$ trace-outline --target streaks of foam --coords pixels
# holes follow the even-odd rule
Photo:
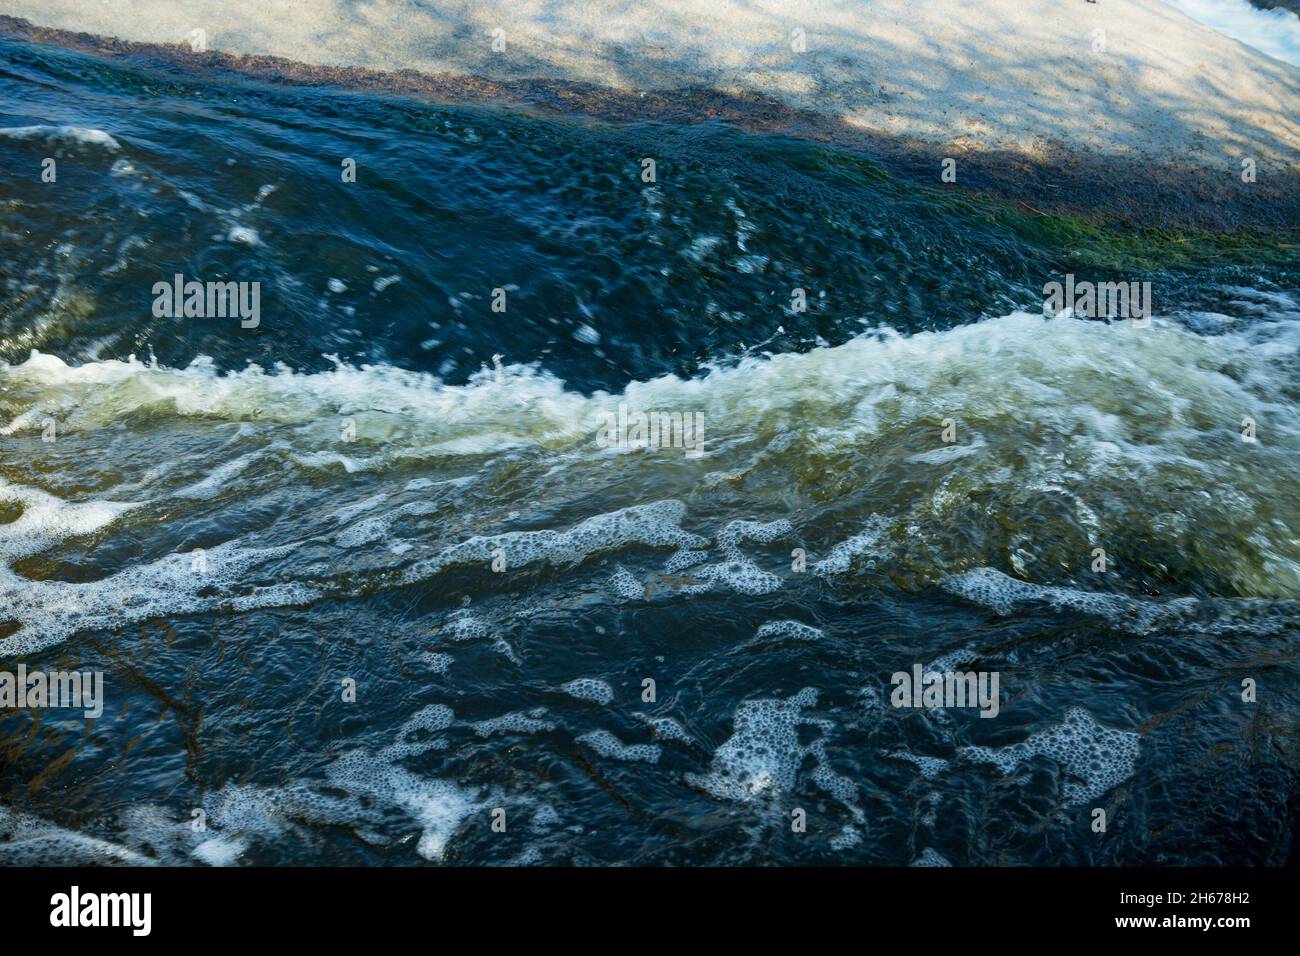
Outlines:
[[[597,729],[578,736],[575,740],[590,747],[603,757],[624,761],[657,763],[661,754],[661,749],[658,745],[648,744],[629,745],[624,743],[607,730]]]
[[[454,641],[461,642],[477,640],[490,640],[495,650],[516,665],[521,665],[522,662],[513,648],[504,638],[494,634],[492,625],[476,616],[467,609],[459,609],[451,615],[446,628],[447,635]]]
[[[445,653],[435,652],[426,652],[421,655],[421,659],[424,663],[433,673],[441,675],[445,673],[454,661],[454,657]]]
[[[708,558],[707,552],[698,550],[684,549],[676,552],[665,562],[664,571],[668,573],[677,573],[701,563]]]
[[[870,556],[866,566],[874,568],[876,559],[886,557],[889,551],[881,545],[889,524],[879,516],[873,515],[868,520],[864,530],[850,538],[833,546],[827,557],[813,565],[814,572],[827,577],[837,574],[847,573],[851,568],[854,558],[864,555]]]
[[[154,861],[129,849],[110,842],[66,830],[30,814],[0,806],[0,862],[12,866],[88,865],[116,864],[137,866],[152,865]]]
[[[216,610],[245,610],[306,604],[320,597],[320,591],[301,583],[284,583],[261,586],[249,583],[250,569],[293,552],[294,545],[258,549],[241,548],[228,542],[206,551],[203,571],[195,569],[191,556],[175,554],[90,582],[35,581],[18,576],[6,568],[0,568],[0,619],[19,623],[19,629],[0,642],[0,655],[25,654],[60,643],[81,629],[116,628],[163,615],[177,616]]]
[[[32,125],[23,127],[0,127],[0,137],[24,140],[38,139],[50,143],[61,143],[71,145],[88,145],[101,146],[111,152],[119,151],[121,147],[118,141],[108,133],[98,129],[72,126]]]
[[[770,640],[780,638],[802,641],[818,641],[825,637],[824,632],[817,628],[794,620],[781,620],[763,623],[758,629],[755,636],[756,640]]]
[[[443,858],[448,843],[455,832],[466,819],[485,805],[469,791],[449,781],[422,778],[399,767],[371,762],[363,751],[344,756],[328,772],[332,783],[356,794],[366,795],[405,810],[423,829],[416,851],[427,860],[439,860]]]
[[[846,824],[841,829],[839,833],[831,839],[830,845],[833,850],[840,851],[849,849],[861,843],[862,836],[859,830],[850,824]]]
[[[91,534],[108,526],[125,512],[140,507],[140,503],[97,501],[70,503],[39,489],[13,484],[0,477],[0,502],[12,502],[22,506],[22,512],[16,520],[4,525],[0,538],[0,557],[10,562],[36,554],[68,538]]]
[[[326,517],[335,519],[341,525],[345,525],[359,515],[372,510],[388,500],[390,495],[386,493],[378,493],[362,500],[339,508],[329,513]]]
[[[218,466],[202,479],[195,483],[179,490],[174,493],[176,497],[204,500],[213,498],[218,494],[226,481],[241,474],[255,461],[261,456],[257,453],[249,453]]]
[[[1063,772],[1062,793],[1069,807],[1095,799],[1133,775],[1139,751],[1140,736],[1136,733],[1107,728],[1098,723],[1083,708],[1068,708],[1061,724],[1035,733],[1022,742],[1000,748],[976,746],[960,748],[959,753],[971,761],[995,764],[1003,774],[1009,774],[1036,754],[1055,760]]]
[[[363,748],[347,752],[325,768],[325,781],[297,780],[283,787],[265,788],[248,785],[228,785],[208,799],[209,819],[218,832],[194,850],[195,856],[210,863],[227,865],[236,862],[258,838],[273,839],[298,829],[297,820],[323,825],[346,825],[368,842],[381,845],[389,842],[380,832],[391,812],[399,812],[422,829],[416,850],[425,860],[442,860],[452,837],[467,818],[487,805],[487,797],[480,789],[468,788],[450,781],[422,777],[398,765],[400,760],[443,746],[442,739],[428,736],[451,726],[455,714],[443,704],[431,704],[414,713],[399,729],[394,743],[375,753]]]
[[[423,516],[435,513],[439,510],[437,505],[428,502],[416,501],[407,503],[382,514],[365,518],[339,532],[335,537],[336,543],[343,547],[352,548],[390,537],[391,525],[400,518],[407,516]],[[353,507],[360,507],[363,502]]]
[[[492,634],[490,626],[485,622],[466,609],[459,609],[450,616],[447,626],[447,634],[453,641],[462,642],[489,638]]]
[[[1149,632],[1159,626],[1184,620],[1196,603],[1192,598],[1181,598],[1163,604],[1138,600],[1121,595],[1088,592],[1065,587],[1039,585],[1022,581],[990,568],[981,568],[943,579],[942,586],[951,593],[1003,615],[1009,614],[1020,604],[1043,602],[1058,610],[1068,610],[1101,617],[1112,625],[1140,634]]]
[[[512,712],[476,722],[471,725],[477,735],[481,737],[488,737],[498,733],[530,734],[554,730],[557,726],[554,722],[546,719],[547,711],[545,707],[538,707],[527,711]]]
[[[390,762],[408,756],[416,756],[433,749],[443,749],[446,745],[445,739],[428,736],[451,727],[455,713],[448,707],[441,704],[431,704],[412,715],[397,731],[394,742],[381,751],[380,756]]]
[[[504,551],[508,567],[516,568],[533,564],[574,565],[593,554],[637,544],[649,547],[694,547],[707,543],[700,536],[686,532],[679,526],[686,513],[685,504],[673,498],[593,516],[565,531],[546,530],[515,532],[475,537],[445,549],[433,557],[417,562],[403,573],[404,584],[423,581],[449,567],[467,564],[489,565],[497,548]]]

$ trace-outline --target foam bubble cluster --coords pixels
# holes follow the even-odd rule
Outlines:
[[[687,593],[698,593],[719,584],[741,594],[754,595],[768,594],[782,587],[781,577],[761,569],[740,549],[740,544],[747,540],[762,544],[768,544],[789,537],[794,529],[789,521],[783,519],[769,522],[739,520],[728,523],[718,534],[717,543],[725,558],[723,563],[702,566],[693,571],[693,576],[710,583],[690,585],[683,589]]]
[[[926,847],[922,852],[919,857],[909,865],[913,867],[952,867],[951,863],[934,849]]]
[[[1025,741],[1002,748],[992,748],[977,746],[960,748],[959,754],[972,761],[995,764],[1003,774],[1009,774],[1033,756],[1042,755],[1055,761],[1063,771],[1062,792],[1068,806],[1078,805],[1097,798],[1133,775],[1139,751],[1140,736],[1136,733],[1103,727],[1081,708],[1069,708],[1061,724],[1033,734]]]
[[[303,839],[297,820],[325,826],[349,826],[369,842],[382,845],[390,842],[381,832],[392,824],[392,815],[397,814],[421,828],[416,850],[424,859],[441,860],[454,833],[472,815],[488,805],[486,795],[451,781],[426,778],[399,766],[401,760],[444,745],[440,738],[430,736],[453,725],[454,714],[446,705],[432,704],[416,712],[398,729],[394,742],[377,753],[361,748],[346,753],[325,767],[325,781],[300,779],[278,788],[228,784],[208,800],[209,819],[215,832],[194,851],[198,859],[217,864],[233,864],[258,838],[270,840],[289,834]]]
[[[689,548],[702,546],[707,540],[683,530],[680,525],[686,514],[685,504],[670,499],[630,507],[588,518],[572,528],[564,531],[547,530],[514,532],[474,537],[413,565],[404,572],[403,581],[409,583],[425,580],[452,566],[474,564],[488,567],[498,551],[504,554],[507,567],[518,568],[540,563],[563,566],[575,565],[591,555],[632,546]]]
[[[614,692],[608,683],[598,679],[590,678],[580,678],[565,683],[561,689],[567,694],[577,699],[606,705],[612,702],[614,698]]]
[[[607,730],[598,729],[578,736],[575,740],[590,747],[603,757],[625,761],[638,761],[657,763],[661,753],[661,747],[651,744],[628,745],[624,743]]]
[[[528,734],[554,730],[557,725],[552,721],[545,719],[547,711],[543,706],[524,712],[514,712],[476,722],[471,725],[479,737],[488,737],[498,733],[507,733]]]
[[[121,628],[130,624],[166,615],[185,615],[217,610],[241,611],[306,604],[319,598],[321,591],[301,583],[258,584],[250,571],[292,552],[293,546],[253,549],[227,543],[208,550],[199,566],[190,554],[173,554],[147,564],[126,569],[95,582],[32,581],[0,566],[0,621],[16,621],[21,625],[12,635],[0,641],[0,655],[23,655],[61,642],[78,631],[90,628]]]
[[[692,738],[677,720],[669,717],[656,717],[633,711],[633,717],[649,725],[653,734],[657,739],[689,743]]]
[[[33,815],[0,806],[0,861],[6,865],[25,867],[52,865],[127,865],[136,866],[151,865],[154,861],[129,849],[110,842],[63,829]]]
[[[802,641],[814,641],[821,640],[825,635],[820,629],[794,620],[769,621],[761,625],[756,633],[756,638],[767,640],[781,638]]]
[[[797,771],[810,751],[798,741],[797,727],[806,721],[801,711],[816,704],[818,696],[816,689],[807,687],[786,700],[766,699],[747,701],[741,704],[733,718],[733,734],[715,752],[710,770],[702,774],[687,773],[687,782],[719,797],[736,800],[749,800],[758,795],[786,792],[794,788]]]
[[[980,568],[943,579],[942,586],[948,591],[964,599],[989,608],[1002,615],[1010,614],[1017,606],[1032,603],[1043,603],[1057,610],[1067,610],[1102,618],[1115,627],[1139,634],[1145,634],[1159,627],[1186,620],[1196,603],[1192,598],[1181,598],[1163,603],[1144,601],[1117,594],[1096,593],[1065,587],[1041,585],[1017,579],[991,568]]]

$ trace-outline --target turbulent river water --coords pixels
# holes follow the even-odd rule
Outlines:
[[[1031,241],[975,206],[888,176],[863,156],[718,126],[605,125],[508,108],[452,108],[401,98],[188,76],[154,65],[8,42],[0,55],[0,669],[103,671],[104,714],[27,707],[0,709],[0,862],[607,864],[1063,864],[1282,863],[1296,861],[1300,587],[1300,278],[1295,264],[1202,266],[1104,278],[1152,281],[1157,315],[1149,327],[1042,315],[1043,283],[1086,269],[1067,246]],[[998,673],[1000,710],[894,708],[891,675],[914,668]],[[155,284],[184,279],[260,283],[259,319],[157,316]],[[620,406],[703,422],[699,449],[602,447],[596,435]]]

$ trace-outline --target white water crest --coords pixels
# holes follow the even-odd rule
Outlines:
[[[107,132],[98,129],[69,126],[32,125],[20,127],[0,127],[0,138],[27,140],[40,140],[52,144],[101,146],[111,152],[118,152],[121,147],[117,140]]]
[[[1106,548],[1122,570],[1154,546],[1183,556],[1187,568],[1225,598],[1300,598],[1300,401],[1293,387],[1300,336],[1300,310],[1288,297],[1272,293],[1258,298],[1273,313],[1209,336],[1160,318],[1148,329],[1018,313],[908,338],[880,328],[835,347],[744,360],[688,379],[669,376],[629,384],[621,393],[584,395],[531,365],[485,370],[463,386],[388,366],[338,367],[318,373],[255,369],[221,373],[206,359],[175,370],[133,360],[70,365],[48,354],[0,367],[0,432],[13,449],[0,495],[12,518],[0,527],[0,624],[19,627],[0,640],[0,653],[28,652],[86,629],[118,627],[152,617],[305,603],[350,589],[338,576],[363,559],[387,588],[408,586],[491,561],[498,548],[523,568],[574,568],[597,555],[660,549],[680,600],[714,588],[764,594],[784,587],[784,577],[751,561],[755,549],[805,547],[811,570],[839,586],[863,574],[884,574],[905,590],[942,584],[960,596],[962,573],[1015,573],[1025,583],[1070,587],[1042,592],[1050,599],[1094,588],[1086,574],[1093,548]],[[22,563],[84,542],[140,533],[199,508],[236,509],[287,486],[311,487],[317,504],[297,520],[235,531],[204,554],[204,577],[193,575],[191,556],[143,545],[140,554],[95,581],[43,580]],[[690,460],[678,449],[602,450],[593,439],[604,414],[622,401],[633,407],[703,411],[713,437],[706,457]],[[163,462],[126,453],[99,462],[94,442],[165,440],[173,450]],[[499,468],[509,469],[518,495],[491,505],[465,502]],[[84,473],[65,455],[57,488],[41,465],[68,437],[88,451]],[[629,481],[639,493],[593,510],[582,489]],[[740,488],[754,521],[713,509],[713,495]],[[598,591],[628,601],[656,583],[631,575],[613,591],[605,571]],[[304,565],[297,552],[335,553],[330,565]],[[64,438],[42,443],[42,424],[54,420]],[[551,519],[521,526],[541,503]],[[354,423],[354,440],[340,440],[340,422]],[[943,441],[945,420],[955,426],[955,442]],[[1257,429],[1254,441],[1242,439],[1246,419]],[[363,475],[379,482],[352,491]]]

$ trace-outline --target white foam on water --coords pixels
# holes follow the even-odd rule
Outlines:
[[[229,229],[226,238],[230,242],[254,246],[262,244],[258,231],[254,228],[242,225],[232,225]]]
[[[926,847],[922,852],[918,858],[908,865],[914,867],[952,867],[951,863],[934,849]]]
[[[1016,507],[1025,493],[1064,495],[1088,542],[1106,539],[1110,514],[1122,512],[1157,539],[1213,529],[1217,545],[1197,554],[1244,596],[1300,598],[1300,483],[1294,482],[1294,462],[1300,458],[1300,405],[1289,385],[1300,335],[1296,304],[1287,296],[1244,289],[1233,294],[1263,310],[1257,321],[1208,337],[1159,319],[1146,330],[1019,313],[949,330],[905,337],[878,329],[837,347],[751,358],[686,379],[669,376],[629,384],[622,395],[631,408],[698,408],[736,448],[751,434],[784,456],[801,447],[818,456],[915,455],[917,435],[931,433],[940,449],[936,422],[958,410],[959,438],[970,442],[976,429],[985,444],[977,454],[914,467],[925,494],[874,501],[875,513],[837,544],[808,543],[816,573],[833,578],[866,563],[894,562],[900,542],[933,556],[917,575],[1005,613],[1027,602],[1043,602],[1103,616],[1141,632],[1182,614],[1182,605],[1018,583],[973,561],[943,559],[954,509],[982,494],[991,508]],[[528,448],[554,453],[556,471],[595,460],[591,437],[615,398],[571,392],[556,378],[524,365],[485,371],[461,387],[389,366],[338,367],[311,375],[282,368],[221,373],[205,358],[177,370],[129,359],[70,364],[36,352],[19,365],[0,364],[0,387],[13,414],[0,433],[27,440],[49,416],[85,437],[139,417],[206,428],[237,422],[243,441],[270,435],[295,459],[320,468],[383,471],[415,460]],[[769,545],[803,532],[784,521],[732,521],[716,535],[724,560],[710,559],[708,538],[683,529],[687,507],[674,497],[585,518],[571,527],[474,536],[411,561],[394,584],[417,584],[455,566],[490,566],[495,548],[504,550],[510,569],[547,565],[567,569],[591,556],[633,547],[669,548],[668,573],[692,571],[684,595],[719,587],[754,596],[774,592],[785,579],[756,565],[745,545]],[[234,575],[215,579],[222,596],[197,595],[181,557],[159,559],[92,583],[29,582],[1,568],[0,612],[23,629],[0,643],[0,654],[49,645],[84,627],[113,627],[154,614],[304,603],[319,591],[312,583],[242,589]],[[51,549],[70,537],[106,532],[142,502],[61,500],[50,492],[6,483],[0,493],[23,504],[24,514],[0,530],[0,554],[8,563]],[[403,554],[424,544],[391,539],[393,521],[435,513],[442,499],[342,515],[333,542],[346,549],[381,542]],[[218,460],[205,477],[167,494],[164,472],[144,481],[152,500],[205,500],[252,473],[247,453]],[[1018,538],[1008,550],[1027,576],[1054,567]],[[1010,456],[996,451],[1009,443],[1052,442],[1054,451]],[[1260,422],[1258,442],[1241,443],[1237,430],[1244,413]],[[1080,489],[1100,483],[1112,508],[1085,504]],[[357,441],[336,452],[343,418],[356,420]],[[615,570],[614,592],[632,597],[632,576]],[[777,467],[760,449],[754,463],[727,472]],[[1163,515],[1149,508],[1154,488],[1167,504]],[[687,463],[681,494],[697,486]]]
[[[386,493],[378,493],[360,501],[331,511],[326,517],[335,519],[341,524],[346,524],[358,515],[372,510],[388,500],[390,495]]]
[[[802,711],[816,704],[818,696],[816,689],[806,688],[787,699],[762,699],[742,702],[733,718],[733,734],[716,749],[709,772],[701,774],[687,773],[686,781],[720,798],[747,801],[759,796],[789,792],[795,785],[797,773],[810,750],[799,742],[797,728],[807,721]]]
[[[1061,791],[1067,806],[1075,806],[1098,798],[1133,775],[1140,748],[1140,734],[1103,727],[1084,709],[1071,707],[1059,725],[1033,733],[1025,741],[1000,748],[976,746],[960,748],[959,754],[970,761],[995,764],[1003,774],[1010,774],[1032,757],[1041,755],[1056,761],[1062,772]]]
[[[0,137],[12,139],[38,139],[51,143],[61,143],[73,145],[92,145],[102,147],[112,152],[120,151],[119,141],[103,130],[73,126],[32,125],[23,127],[0,127]]]
[[[700,593],[713,587],[724,587],[740,594],[755,596],[771,593],[781,588],[783,582],[777,575],[760,569],[747,558],[723,564],[706,565],[695,570],[693,576],[709,583],[688,585],[682,588],[683,593]]]
[[[597,729],[578,736],[576,741],[590,747],[603,757],[624,761],[657,763],[661,754],[661,749],[658,745],[646,744],[630,745],[624,743],[607,730]]]
[[[123,514],[140,507],[143,503],[92,500],[78,503],[66,501],[40,489],[14,484],[0,477],[0,501],[21,505],[21,514],[13,521],[0,526],[0,559],[10,562],[40,553],[70,538],[90,535],[108,527]]]
[[[978,453],[986,445],[980,437],[976,436],[974,440],[965,444],[952,444],[925,452],[918,453],[908,456],[906,460],[915,463],[946,464],[969,455]]]
[[[438,512],[438,506],[430,502],[418,501],[404,504],[383,514],[368,517],[346,528],[335,535],[335,542],[344,548],[355,548],[377,541],[390,539],[392,526],[398,520],[405,517],[417,517],[430,515]],[[363,502],[351,508],[360,509],[367,504]],[[375,497],[382,499],[388,496],[382,495]],[[338,517],[342,518],[341,514],[335,513]]]
[[[454,661],[454,657],[445,653],[431,652],[426,652],[421,655],[421,659],[432,672],[440,675],[445,673]]]
[[[561,690],[568,695],[577,699],[606,705],[612,702],[615,696],[612,687],[607,683],[601,680],[593,678],[580,678],[568,682],[561,686]]]
[[[865,815],[857,801],[857,786],[854,781],[833,771],[826,750],[825,737],[820,737],[805,745],[799,741],[799,727],[814,727],[828,734],[835,726],[829,721],[804,715],[803,710],[817,705],[818,691],[808,686],[787,699],[761,699],[742,702],[733,716],[733,734],[716,749],[707,773],[686,773],[686,782],[719,798],[743,802],[773,799],[793,791],[801,767],[810,759],[816,763],[810,777],[813,783],[846,807],[858,824],[865,822]]]
[[[194,858],[210,866],[217,867],[226,867],[233,866],[237,863],[239,858],[248,848],[248,841],[241,839],[232,839],[221,837],[214,837],[200,843],[192,852]]]
[[[538,707],[530,710],[509,713],[475,722],[471,725],[478,736],[487,737],[500,733],[530,734],[555,730],[558,726],[555,722],[545,719],[548,712],[545,707]]]
[[[391,762],[406,757],[419,755],[434,749],[445,749],[446,740],[431,735],[450,727],[454,720],[454,712],[444,704],[431,704],[414,713],[398,730],[394,736],[394,741],[380,752],[381,758]]]
[[[561,819],[557,810],[550,804],[542,804],[535,812],[531,821],[533,829],[543,831],[560,823]]]
[[[634,711],[632,716],[650,726],[652,732],[656,739],[687,743],[691,743],[691,736],[679,722],[669,717],[657,717]]]
[[[460,642],[487,639],[492,636],[492,627],[486,622],[467,609],[460,609],[452,613],[447,623],[445,632],[453,641]]]
[[[863,838],[861,832],[851,824],[846,824],[841,829],[830,841],[830,845],[833,850],[840,851],[850,849],[860,844]]]
[[[169,416],[308,426],[301,435],[316,439],[317,448],[303,449],[304,461],[317,454],[321,464],[347,458],[372,469],[408,459],[491,452],[528,445],[569,444],[582,437],[593,440],[607,402],[567,392],[559,380],[528,366],[509,366],[499,382],[490,370],[479,373],[465,386],[447,386],[434,376],[386,366],[349,367],[341,363],[333,371],[299,374],[279,364],[270,373],[254,365],[237,372],[219,373],[210,359],[201,356],[184,369],[171,369],[129,358],[71,366],[54,356],[35,352],[19,366],[0,363],[0,379],[7,388],[30,393],[31,407],[0,427],[0,435],[39,429],[46,416],[58,419],[67,430],[89,431],[114,424],[133,413],[146,410]],[[321,449],[338,443],[339,422],[350,416],[356,421],[356,440],[346,455]],[[369,461],[367,449],[377,452]]]
[[[299,823],[351,827],[366,841],[383,846],[392,842],[381,831],[391,827],[394,813],[420,828],[416,849],[423,858],[436,862],[444,858],[450,840],[467,819],[490,804],[490,795],[484,789],[421,776],[398,765],[401,760],[441,746],[440,738],[427,736],[452,726],[454,714],[446,705],[432,704],[417,711],[399,727],[394,742],[376,753],[365,749],[350,750],[325,767],[325,780],[298,779],[282,787],[228,785],[212,795],[206,803],[212,834],[194,850],[196,857],[216,865],[231,865],[259,840],[273,841],[287,837],[306,840],[310,835]]]
[[[205,551],[203,570],[195,570],[194,558],[188,554],[169,555],[149,563],[128,568],[95,582],[36,581],[22,577],[0,566],[0,621],[15,621],[21,626],[12,634],[0,641],[0,656],[27,654],[62,642],[76,632],[87,629],[118,629],[133,623],[163,616],[172,617],[221,610],[239,611],[306,604],[320,597],[321,591],[301,583],[256,584],[250,570],[291,553],[293,546],[253,549],[226,543]]]
[[[254,838],[275,840],[296,829],[286,816],[277,791],[249,785],[232,784],[224,787],[214,795],[207,808],[207,825],[216,832],[194,849],[194,855],[210,865],[225,866],[234,865],[251,844]]]
[[[1065,587],[1040,585],[1020,580],[993,569],[980,568],[975,570],[943,579],[941,583],[945,590],[964,599],[989,608],[1003,616],[1026,604],[1043,603],[1057,610],[1067,610],[1101,618],[1117,628],[1139,634],[1148,633],[1157,628],[1189,620],[1197,605],[1196,599],[1180,598],[1164,602],[1139,600],[1122,595],[1086,591]]]
[[[824,632],[819,629],[801,622],[792,620],[769,621],[761,625],[756,632],[756,640],[769,640],[779,638],[784,638],[801,641],[818,641],[825,637]]]
[[[257,452],[243,455],[217,466],[201,480],[174,492],[174,496],[202,500],[214,498],[219,494],[227,481],[240,475],[255,461],[262,457]]]
[[[665,562],[664,571],[671,574],[677,573],[700,564],[708,559],[708,552],[699,550],[684,549],[676,552]]]
[[[872,516],[865,529],[846,540],[835,544],[826,557],[813,565],[813,572],[823,576],[846,573],[850,570],[855,559],[864,555],[871,556],[866,566],[874,568],[876,559],[885,559],[890,551],[883,543],[885,533],[888,527],[887,523],[878,516]]]
[[[650,547],[692,547],[706,543],[705,539],[680,529],[687,510],[679,500],[665,500],[631,507],[591,517],[565,531],[546,530],[514,532],[474,537],[440,552],[437,556],[417,562],[403,573],[403,582],[410,583],[425,580],[449,567],[468,564],[490,565],[498,549],[504,553],[508,569],[540,563],[564,566],[577,564],[590,555],[638,544]]]
[[[637,600],[645,597],[645,585],[625,568],[620,565],[609,580],[610,589],[619,597],[628,600]]]
[[[356,795],[363,795],[393,806],[407,813],[423,829],[416,848],[419,855],[428,860],[441,860],[453,835],[468,818],[485,807],[486,803],[473,792],[450,781],[423,778],[400,767],[372,760],[363,750],[346,755],[328,768],[327,772],[331,783]]]
[[[923,668],[923,672],[929,672],[934,671],[943,672],[960,670],[966,665],[970,664],[978,659],[978,654],[972,647],[959,647],[940,655]]]
[[[686,593],[699,593],[708,589],[708,585],[726,587],[738,593],[755,596],[774,592],[782,587],[782,578],[760,568],[741,549],[740,545],[747,540],[766,545],[790,537],[794,530],[789,520],[781,519],[768,522],[737,520],[729,523],[717,534],[717,543],[725,559],[723,563],[699,566],[692,571],[691,577],[709,582],[709,585],[692,584],[681,589]]]
[[[0,862],[8,866],[24,867],[58,865],[114,865],[147,866],[154,865],[154,860],[120,845],[61,828],[34,815],[0,806]]]

